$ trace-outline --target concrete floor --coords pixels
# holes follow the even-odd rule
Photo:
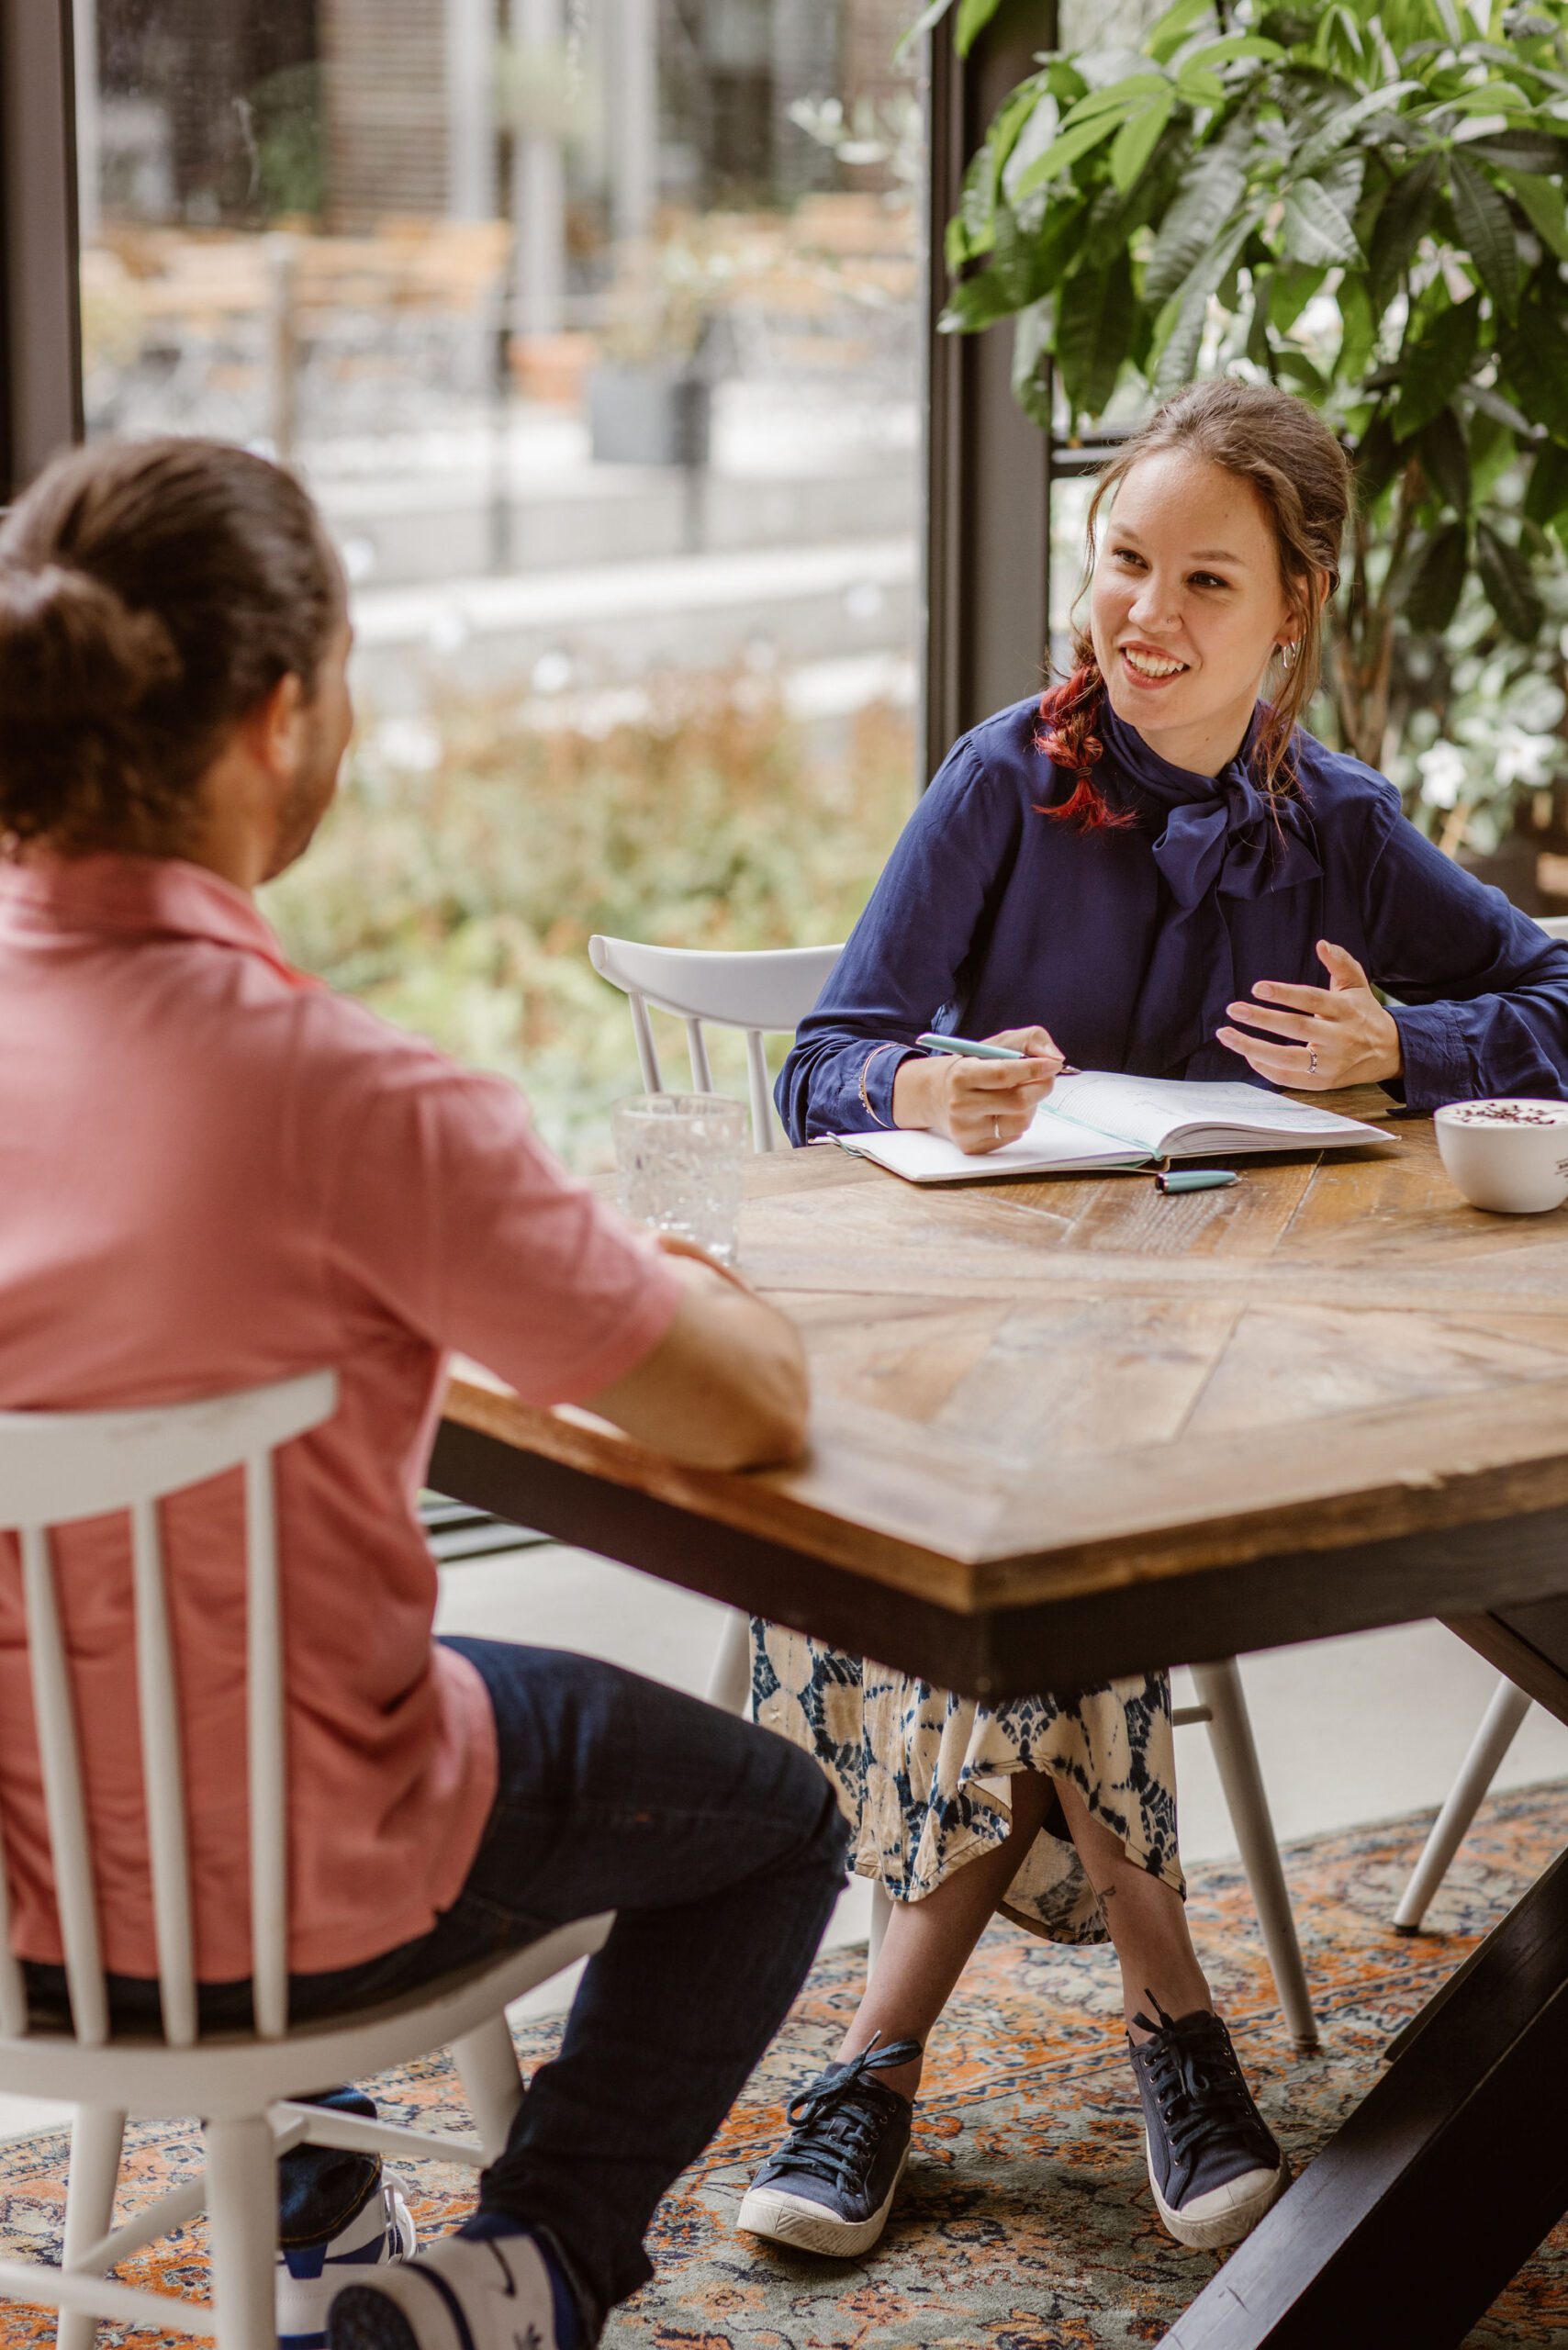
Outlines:
[[[1244,1678],[1274,1820],[1282,1841],[1439,1804],[1447,1790],[1495,1684],[1492,1670],[1439,1625],[1427,1624],[1260,1654],[1246,1661]],[[711,1604],[588,1555],[550,1545],[445,1570],[438,1629],[529,1641],[595,1654],[692,1691],[701,1691],[715,1647],[721,1611]],[[1179,1736],[1182,1852],[1190,1862],[1228,1855],[1236,1845],[1204,1735],[1194,1728]],[[1536,1708],[1530,1713],[1495,1782],[1501,1787],[1568,1775],[1568,1729]],[[834,1943],[866,1939],[869,1888],[856,1883],[842,1897],[827,1939]],[[67,2109],[0,2097],[0,2137],[64,2120]],[[565,1975],[525,2004],[545,2013],[566,2004],[572,1981]]]

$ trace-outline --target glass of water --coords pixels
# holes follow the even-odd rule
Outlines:
[[[622,1207],[630,1217],[655,1230],[668,1232],[694,1243],[726,1266],[734,1264],[745,1145],[746,1111],[743,1102],[722,1096],[693,1092],[636,1095],[613,1105],[612,1125]]]

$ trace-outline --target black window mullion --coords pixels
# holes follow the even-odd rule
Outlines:
[[[25,485],[55,450],[81,437],[83,427],[80,343],[73,89],[70,0],[7,0],[0,8],[0,499]]]

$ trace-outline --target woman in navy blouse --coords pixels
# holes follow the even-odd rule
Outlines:
[[[979,1156],[1017,1137],[1062,1064],[1178,1079],[1236,1077],[1311,1091],[1380,1081],[1420,1112],[1459,1096],[1568,1093],[1568,950],[1440,854],[1403,816],[1394,786],[1304,732],[1350,490],[1339,445],[1303,402],[1270,387],[1215,380],[1183,392],[1127,442],[1097,485],[1089,520],[1088,617],[1066,685],[995,714],[958,742],[912,819],[780,1076],[777,1098],[793,1140],[882,1125],[933,1128]],[[1117,1682],[1068,1702],[1044,1695],[991,1709],[773,1626],[756,1624],[753,1679],[759,1719],[816,1751],[857,1830],[854,1861],[895,1903],[878,1967],[834,2065],[794,2101],[791,2134],[755,2177],[739,2213],[743,2228],[821,2252],[864,2253],[883,2227],[907,2148],[924,2042],[994,1908],[1054,1939],[1115,1944],[1157,2206],[1182,2242],[1219,2246],[1247,2233],[1289,2176],[1246,2087],[1186,1930],[1177,1845],[1169,1688],[1163,1673]],[[990,1063],[923,1054],[913,1040],[928,1028],[1014,1042],[1027,1058]]]

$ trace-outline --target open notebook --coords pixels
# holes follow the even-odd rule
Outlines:
[[[1139,1168],[1166,1158],[1227,1156],[1238,1153],[1332,1148],[1391,1139],[1383,1128],[1328,1111],[1310,1107],[1243,1082],[1168,1080],[1101,1072],[1076,1072],[1059,1077],[1022,1137],[986,1155],[967,1155],[947,1138],[916,1129],[837,1136],[842,1146],[914,1182],[934,1183],[1047,1173]]]

